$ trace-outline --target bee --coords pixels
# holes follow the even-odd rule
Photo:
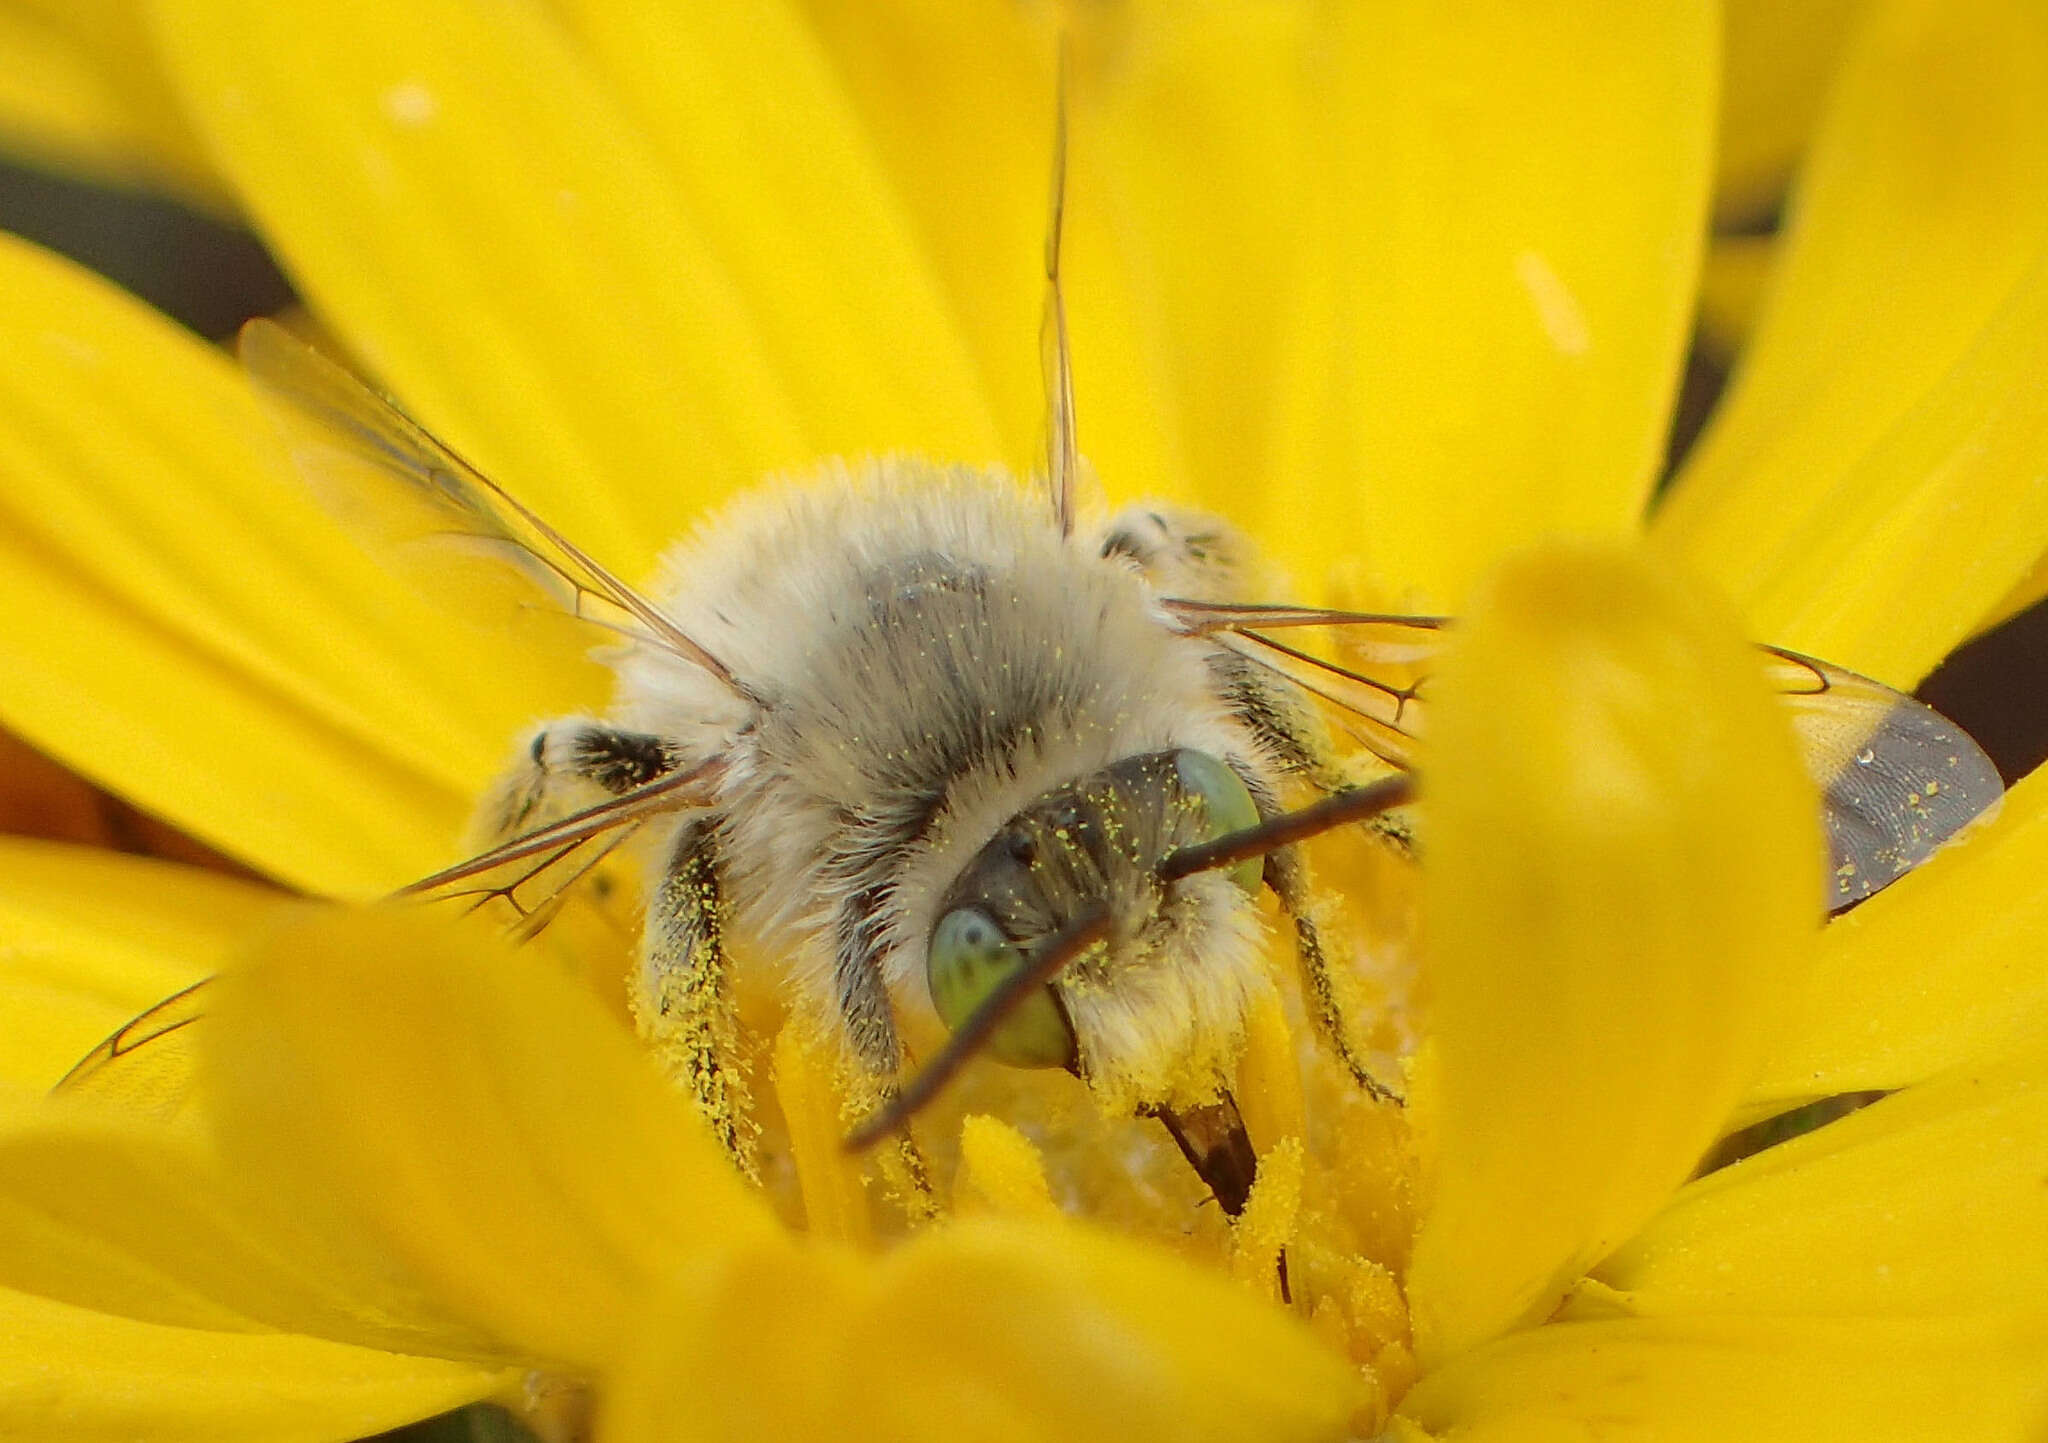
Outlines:
[[[615,700],[606,715],[561,718],[536,728],[480,810],[489,845],[403,894],[496,906],[522,936],[538,932],[573,886],[631,838],[647,866],[646,915],[630,991],[638,1020],[742,1172],[757,1172],[732,999],[734,951],[780,959],[789,992],[843,1041],[872,1108],[854,1143],[896,1138],[914,1178],[922,1172],[906,1121],[969,1057],[1077,1074],[1110,1109],[1157,1118],[1228,1214],[1245,1207],[1256,1162],[1229,1085],[1266,962],[1260,891],[1277,899],[1320,1037],[1363,1090],[1395,1098],[1353,1039],[1297,845],[1318,830],[1365,822],[1400,848],[1427,705],[1420,685],[1389,682],[1390,669],[1427,668],[1448,621],[1247,601],[1252,548],[1222,519],[1156,504],[1083,518],[1059,260],[1060,161],[1056,161],[1044,338],[1050,435],[1043,493],[999,471],[898,458],[836,464],[743,497],[670,557],[653,589],[635,590],[398,408],[276,326],[254,321],[242,338],[247,368],[290,421],[303,468],[319,483],[505,563],[564,611],[605,629],[614,644]],[[1929,855],[2000,795],[1997,772],[1965,734],[1937,713],[1874,681],[1791,652],[1761,649],[1824,794],[1838,908],[1859,900]],[[125,1027],[74,1070],[71,1083],[192,1022],[204,1008],[204,983]],[[912,1073],[901,1020],[912,1009],[934,1012],[952,1041]],[[1342,664],[1288,639],[1311,627],[1340,638]],[[1348,764],[1338,734],[1378,761],[1377,778]]]
[[[643,596],[394,407],[277,326],[252,322],[241,343],[248,370],[292,416],[301,469],[425,533],[510,561],[565,611],[601,625],[613,640],[616,698],[606,716],[558,718],[535,729],[481,808],[488,849],[405,890],[408,897],[491,904],[523,935],[539,931],[574,883],[630,837],[648,862],[645,929],[630,996],[643,1033],[685,1083],[738,1166],[753,1171],[744,1080],[733,1059],[732,956],[777,957],[805,1009],[831,1019],[882,1117],[865,1131],[892,1131],[954,1063],[905,1094],[901,1009],[921,1005],[999,1062],[1073,1070],[1111,1107],[1159,1116],[1235,1212],[1252,1176],[1249,1145],[1227,1088],[1251,995],[1264,976],[1264,930],[1253,894],[1270,886],[1292,919],[1303,964],[1360,1084],[1387,1093],[1342,1029],[1302,870],[1291,849],[1265,840],[1292,774],[1316,774],[1334,791],[1339,772],[1298,688],[1233,652],[1228,640],[1253,616],[1273,628],[1337,615],[1226,604],[1251,553],[1220,519],[1153,506],[1083,523],[1064,494],[1050,501],[1000,472],[900,458],[837,466],[745,496],[667,560],[663,580]],[[1361,818],[1406,798],[1401,780],[1344,804]],[[1244,850],[1207,857],[1190,850],[1236,836]],[[1049,956],[1057,974],[1021,984]]]

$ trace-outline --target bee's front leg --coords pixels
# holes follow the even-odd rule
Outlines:
[[[1296,936],[1296,951],[1308,989],[1311,1008],[1320,1028],[1360,1087],[1379,1101],[1402,1104],[1402,1093],[1374,1075],[1354,1044],[1317,926],[1309,912],[1301,862],[1289,848],[1268,855],[1264,877],[1280,899],[1283,908],[1291,914]]]
[[[589,718],[569,717],[542,724],[521,747],[517,761],[494,785],[477,809],[474,841],[481,846],[493,845],[535,830],[580,809],[650,782],[675,769],[682,760],[670,742],[652,734],[622,729]]]
[[[1378,1100],[1400,1104],[1403,1100],[1399,1092],[1374,1075],[1353,1042],[1319,930],[1312,915],[1305,866],[1296,847],[1284,847],[1267,854],[1262,878],[1291,918],[1295,933],[1297,954],[1316,1024],[1360,1087]],[[1241,773],[1263,821],[1282,811],[1278,797],[1260,778]]]
[[[880,963],[881,931],[880,893],[871,888],[853,892],[838,907],[834,925],[835,947],[833,982],[845,1034],[864,1077],[868,1095],[849,1098],[853,1117],[864,1117],[884,1109],[896,1099],[903,1059]],[[939,1211],[928,1162],[906,1124],[893,1139],[893,1159],[884,1163],[886,1178],[897,1188],[913,1221],[920,1222],[936,1217]]]

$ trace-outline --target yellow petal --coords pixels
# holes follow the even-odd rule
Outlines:
[[[2038,1034],[2048,1014],[2048,973],[2041,964],[2048,938],[2048,772],[2036,772],[2009,793],[1997,818],[1827,928],[1800,998],[1748,1095],[1747,1112],[1762,1113],[1833,1093],[1904,1086],[1952,1066],[1993,1055],[2015,1039]]]
[[[1751,655],[1720,608],[1690,584],[1632,553],[1560,546],[1507,563],[1480,599],[1444,668],[1426,775],[1430,833],[1424,890],[1440,1081],[1434,1116],[1434,1193],[1418,1237],[1408,1283],[1424,1365],[1549,1312],[1577,1273],[1622,1241],[1690,1171],[1754,1068],[1763,1027],[1818,918],[1821,874],[1816,802]]]
[[[106,178],[131,178],[147,169],[147,149],[117,88],[74,40],[39,18],[11,9],[0,12],[0,134],[10,155],[58,169],[79,169]]]
[[[750,301],[768,352],[816,448],[842,456],[906,450],[983,464],[999,455],[994,423],[971,356],[905,210],[817,36],[792,5],[775,0],[742,8],[580,1],[556,7],[565,12],[653,145],[721,266]],[[1025,293],[1034,291],[1028,272],[1015,280]],[[1022,331],[1013,340],[1027,352],[1032,336]]]
[[[225,1177],[189,1130],[167,1130],[151,1120],[96,1108],[85,1101],[59,1097],[11,1112],[0,1135],[0,1285],[140,1322],[227,1332],[290,1331],[391,1351],[505,1361],[489,1339],[429,1305],[382,1259],[330,1224],[333,1208],[269,1216],[244,1201],[263,1181]]]
[[[1725,0],[1723,7],[1723,86],[1721,96],[1715,200],[1716,219],[1726,225],[1767,220],[1777,205],[1821,113],[1845,45],[1870,6],[1869,0]]]
[[[1424,1378],[1404,1399],[1401,1412],[1439,1436],[1454,1435],[1462,1443],[1652,1437],[1663,1443],[1724,1443],[1733,1437],[1760,1443],[1808,1443],[1821,1439],[2022,1439],[2037,1436],[2048,1384],[2048,1321],[2036,1310],[2028,1316],[1978,1318],[1677,1318],[1555,1325],[1513,1335]]]
[[[2048,443],[2048,401],[2034,382],[2048,361],[2048,14],[2012,0],[1894,0],[1856,45],[1802,182],[1792,231],[1782,243],[1772,291],[1739,377],[1653,524],[1660,544],[1730,590],[1757,635],[1909,686],[1990,611],[2048,545],[2048,491],[2035,483]]]
[[[15,155],[62,170],[77,170],[96,180],[167,188],[191,203],[222,210],[229,203],[190,127],[178,112],[147,48],[138,8],[132,0],[17,0],[0,12],[0,134]]]
[[[1362,1390],[1349,1368],[1288,1315],[1162,1252],[1070,1227],[983,1219],[931,1230],[866,1269],[835,1253],[756,1255],[721,1273],[694,1278],[638,1334],[639,1349],[623,1371],[600,1435],[608,1443],[827,1436],[848,1440],[1005,1440],[1326,1439],[1338,1437]]]
[[[761,329],[645,140],[539,7],[386,0],[340,6],[278,6],[262,0],[161,0],[156,9],[165,61],[189,108],[262,232],[321,316],[336,325],[375,371],[461,451],[606,562],[637,578],[706,502],[767,471],[809,461],[817,451],[762,341]]]
[[[1003,459],[1016,466],[1033,460],[1045,410],[1037,341],[1053,126],[1053,42],[1047,18],[1010,5],[959,5],[940,0],[909,0],[879,4],[864,0],[816,0],[805,8],[951,307],[994,415]],[[1080,404],[1084,451],[1096,452],[1089,415],[1103,408],[1086,400]],[[1086,363],[1077,359],[1077,386],[1089,386]],[[1087,170],[1078,160],[1071,175],[1078,191]],[[1078,225],[1069,238],[1083,244]]]
[[[1988,630],[2028,609],[2048,596],[2048,553],[2043,553],[2015,585],[1983,619],[1979,629]]]
[[[1697,343],[1725,365],[1733,362],[1747,344],[1768,288],[1778,247],[1775,236],[1734,236],[1716,239],[1709,252],[1701,278]]]
[[[16,840],[0,841],[0,968],[0,1079],[34,1091],[46,1090],[91,1048],[143,1009],[216,969],[281,900],[275,892],[210,872],[86,848]]]
[[[2006,1062],[1964,1066],[1690,1184],[1599,1272],[1602,1280],[1627,1293],[1627,1307],[1637,1313],[1742,1313],[1931,1316],[2041,1307],[2048,1273],[2048,1187],[2044,1187],[2040,1139],[2048,1138],[2048,1047],[2039,1038]]]
[[[0,1371],[0,1436],[22,1439],[63,1439],[75,1443],[122,1443],[143,1437],[165,1443],[336,1443],[384,1431],[506,1390],[512,1379],[474,1366],[359,1349],[302,1337],[219,1333],[144,1324],[0,1290],[0,1337],[5,1337],[10,1365]]]
[[[1301,179],[1299,95],[1306,27],[1299,7],[1157,3],[1051,10],[899,0],[883,4],[812,3],[808,16],[954,317],[999,434],[998,458],[1013,466],[1038,465],[1045,406],[1037,342],[1053,138],[1055,21],[1067,38],[1069,143],[1063,257],[1081,446],[1108,496],[1120,501],[1161,493],[1238,512],[1253,480],[1267,472],[1281,308],[1294,236],[1274,219],[1295,212]]]
[[[1299,231],[1293,221],[1310,178],[1303,150],[1302,70],[1315,38],[1310,7],[1152,1],[1141,5],[1073,9],[1068,200],[1064,229],[1080,437],[1108,494],[1119,500],[1162,494],[1251,522],[1246,504],[1277,471],[1272,449],[1279,414],[1283,328]],[[1265,530],[1260,539],[1285,563],[1297,532],[1287,527]]]
[[[224,1163],[276,1217],[325,1231],[408,1278],[431,1303],[526,1355],[588,1366],[605,1356],[636,1292],[685,1263],[737,1244],[774,1236],[776,1226],[689,1107],[599,1003],[570,979],[494,941],[436,926],[415,914],[375,912],[314,917],[223,978],[208,1056]]]
[[[495,768],[515,727],[549,702],[551,677],[509,645],[444,622],[341,534],[263,446],[276,434],[222,357],[104,283],[21,242],[0,242],[0,467],[0,601],[13,619],[0,642],[0,718],[43,750],[229,854],[309,889],[376,894],[445,860],[472,795]]]
[[[1634,527],[1657,471],[1690,316],[1706,203],[1717,51],[1710,5],[1609,3],[1464,9],[1329,6],[1328,31],[1312,60],[1321,143],[1300,220],[1313,245],[1282,386],[1298,408],[1285,419],[1260,530],[1292,538],[1288,558],[1311,587],[1341,558],[1362,554],[1372,579],[1395,600],[1456,608],[1479,572],[1504,552],[1555,530],[1615,533]]]

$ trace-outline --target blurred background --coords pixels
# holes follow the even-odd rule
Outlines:
[[[140,190],[104,185],[17,163],[0,161],[0,227],[73,258],[110,278],[208,339],[231,338],[244,319],[292,304],[291,288],[252,235],[172,201]],[[17,738],[0,729],[0,832],[53,838],[196,862],[242,873],[243,869],[30,749]]]

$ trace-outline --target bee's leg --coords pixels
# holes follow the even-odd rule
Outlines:
[[[683,760],[670,742],[652,734],[621,729],[588,718],[570,717],[548,722],[536,730],[520,753],[519,762],[498,781],[479,809],[479,830],[487,842],[502,841],[535,829],[609,795],[618,795],[662,777]]]
[[[737,1022],[730,992],[725,935],[726,912],[717,828],[710,819],[687,821],[680,829],[649,906],[638,992],[633,1001],[641,1030],[654,1045],[664,1066],[688,1089],[701,1112],[743,1175],[759,1181],[754,1125],[746,1081],[737,1061]]]
[[[1250,549],[1236,528],[1212,515],[1159,503],[1133,505],[1111,518],[1099,542],[1100,555],[1132,564],[1160,594],[1216,602],[1243,598],[1255,578],[1249,575]],[[1242,657],[1216,646],[1207,657],[1213,684],[1239,721],[1253,733],[1272,762],[1326,795],[1359,784],[1347,772],[1320,716],[1297,688],[1267,674]],[[1395,809],[1362,823],[1404,854],[1413,851],[1412,825],[1405,809]]]
[[[1317,925],[1311,914],[1305,865],[1296,847],[1283,847],[1266,855],[1263,877],[1293,922],[1298,958],[1316,1022],[1358,1085],[1376,1099],[1399,1104],[1403,1100],[1399,1092],[1376,1077],[1354,1046]],[[1259,777],[1242,777],[1263,821],[1283,810],[1269,787]]]
[[[868,1080],[871,1095],[854,1100],[859,1114],[866,1115],[886,1107],[897,1096],[902,1054],[879,962],[881,897],[872,886],[853,893],[840,907],[835,922],[834,988],[845,1033]],[[906,1125],[895,1138],[895,1153],[900,1166],[905,1207],[920,1221],[938,1215],[929,1164]]]
[[[1352,784],[1338,765],[1336,752],[1320,721],[1292,690],[1275,684],[1242,658],[1220,650],[1210,661],[1210,667],[1234,716],[1254,734],[1273,761],[1289,774],[1300,776],[1319,792],[1331,793]]]
[[[1400,1104],[1403,1100],[1400,1092],[1374,1076],[1353,1043],[1318,929],[1308,909],[1306,880],[1299,856],[1291,849],[1283,849],[1267,856],[1264,877],[1293,921],[1297,953],[1317,1023],[1359,1086],[1378,1100]]]

